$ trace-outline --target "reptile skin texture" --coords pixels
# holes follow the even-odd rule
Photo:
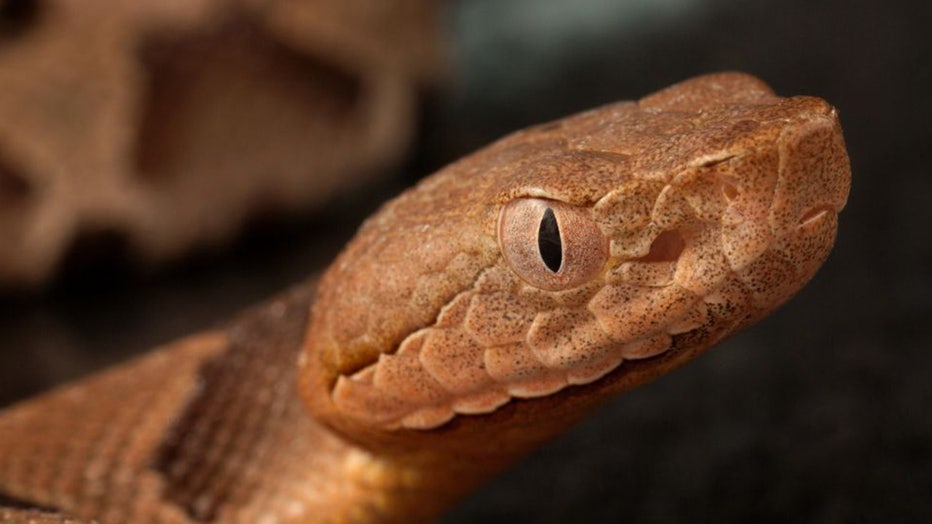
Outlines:
[[[441,170],[385,205],[366,222],[318,283],[307,282],[233,319],[226,327],[184,338],[144,357],[0,411],[0,506],[0,522],[145,522],[182,523],[417,522],[433,519],[483,481],[585,416],[603,401],[670,371],[781,306],[811,279],[831,250],[850,183],[850,168],[835,109],[816,97],[776,97],[763,82],[737,72],[692,78],[634,102],[621,102],[515,133]]]

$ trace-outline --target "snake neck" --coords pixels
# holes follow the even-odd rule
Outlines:
[[[279,522],[419,522],[433,519],[487,478],[535,447],[541,434],[495,423],[468,426],[461,420],[429,432],[412,433],[346,432],[314,417],[297,393],[297,356],[304,339],[313,287],[305,284],[234,319],[227,327],[189,337],[144,357],[0,412],[0,497],[80,517],[95,518],[106,515],[102,522],[262,522],[271,516]],[[104,497],[84,497],[87,490],[108,494]],[[556,410],[554,420],[565,417]]]
[[[477,461],[434,446],[400,448],[383,445],[360,434],[340,434],[314,418],[296,393],[297,375],[296,360],[305,334],[309,308],[313,300],[313,286],[304,284],[236,318],[227,329],[227,350],[200,365],[198,387],[164,438],[153,465],[165,480],[165,498],[199,521],[224,517],[232,507],[249,505],[253,501],[270,501],[294,521],[408,522],[433,519],[487,477],[515,458],[513,454]]]

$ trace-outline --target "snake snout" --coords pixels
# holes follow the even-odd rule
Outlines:
[[[829,108],[823,112],[805,113],[798,117],[802,121],[786,129],[776,143],[776,154],[772,157],[776,164],[773,190],[764,190],[768,185],[749,183],[759,199],[756,206],[737,200],[732,201],[723,221],[723,249],[732,270],[751,292],[754,305],[761,311],[769,311],[786,301],[811,279],[827,257],[834,243],[837,230],[838,214],[846,202],[850,181],[850,167],[836,113]],[[773,195],[765,200],[762,195]]]
[[[778,145],[782,161],[769,218],[773,230],[778,236],[795,234],[797,228],[802,227],[824,215],[836,215],[845,206],[850,185],[850,166],[836,112],[832,110],[825,114],[810,116],[806,123],[793,127],[782,135]]]

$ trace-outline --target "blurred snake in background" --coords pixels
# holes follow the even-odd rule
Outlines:
[[[810,280],[830,252],[850,184],[850,168],[836,111],[818,97],[777,97],[761,80],[737,72],[692,78],[636,101],[620,102],[514,133],[432,175],[385,205],[366,222],[318,282],[309,281],[237,317],[224,327],[190,336],[130,362],[0,411],[0,507],[0,522],[198,523],[415,522],[433,519],[483,481],[571,425],[607,399],[665,373],[775,310]]]

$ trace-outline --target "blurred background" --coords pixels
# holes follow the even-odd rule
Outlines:
[[[362,220],[382,201],[446,163],[512,130],[620,99],[631,99],[699,73],[735,69],[757,74],[781,94],[810,94],[827,98],[840,112],[852,161],[853,187],[835,251],[814,281],[783,310],[672,375],[616,399],[584,423],[493,481],[446,517],[443,522],[647,522],[744,521],[771,522],[932,522],[932,184],[932,38],[932,4],[920,1],[821,0],[490,0],[357,2],[232,0],[119,3],[115,0],[0,0],[0,406],[220,321],[230,314],[322,269]]]

